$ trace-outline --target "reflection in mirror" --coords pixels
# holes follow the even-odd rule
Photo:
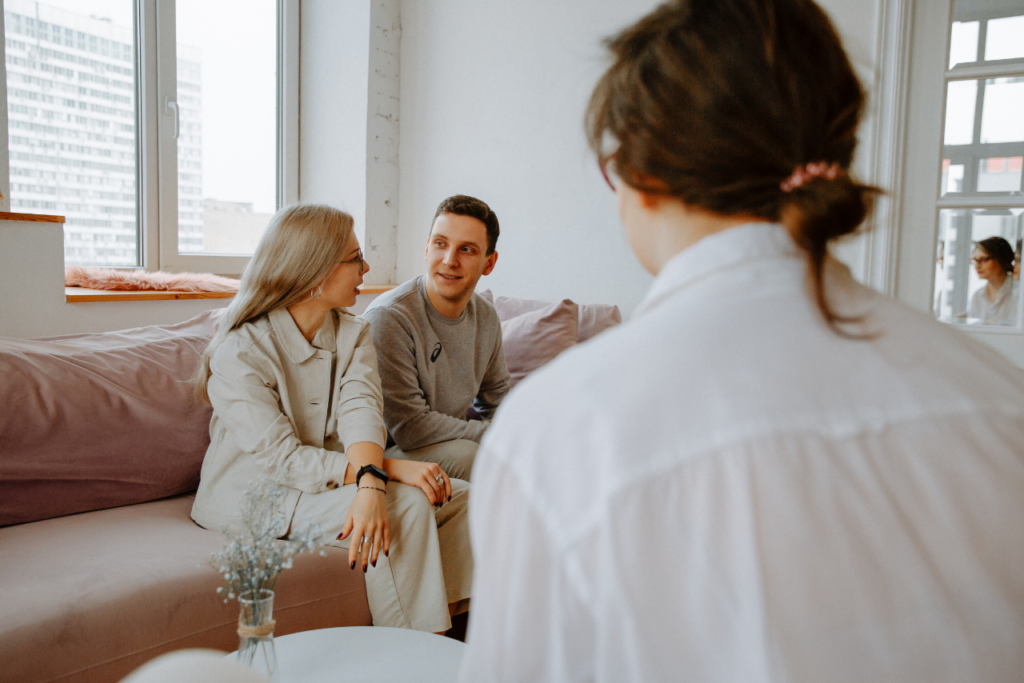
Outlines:
[[[933,308],[935,316],[946,322],[971,325],[1018,326],[1021,319],[1020,268],[1022,237],[1024,233],[1024,209],[1020,208],[976,209],[948,209],[940,211]]]

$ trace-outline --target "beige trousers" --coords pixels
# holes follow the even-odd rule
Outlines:
[[[386,496],[391,543],[388,557],[380,552],[376,567],[369,566],[365,576],[368,601],[374,625],[414,629],[429,632],[445,631],[451,627],[448,603],[466,604],[471,592],[473,561],[470,546],[468,520],[468,498],[470,487],[466,482],[452,478],[452,499],[435,510],[420,489],[395,482],[388,483]],[[301,493],[293,518],[292,530],[301,529],[309,518],[320,525],[328,544],[347,549],[352,536],[343,541],[336,540],[346,521],[348,510],[355,497],[356,486],[352,484],[318,494]],[[345,567],[343,571],[361,571],[359,563],[354,570]]]
[[[439,465],[449,477],[470,481],[471,472],[479,444],[471,440],[457,439],[432,445],[409,451],[403,451],[396,446],[387,449],[384,456],[388,458],[411,460],[434,463]]]

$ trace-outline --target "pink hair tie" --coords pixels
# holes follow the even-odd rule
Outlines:
[[[825,178],[829,180],[834,180],[843,172],[838,163],[834,162],[830,165],[825,162],[813,162],[801,167],[797,167],[790,176],[781,182],[780,186],[781,190],[788,193],[808,182],[816,178]]]

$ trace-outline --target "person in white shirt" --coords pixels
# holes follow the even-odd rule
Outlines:
[[[986,346],[857,283],[828,253],[831,241],[855,231],[865,218],[873,190],[849,175],[865,96],[825,12],[809,0],[681,0],[661,6],[609,42],[613,63],[595,88],[586,118],[589,140],[609,178],[632,251],[656,279],[630,322],[575,347],[525,380],[506,397],[476,456],[470,516],[475,566],[473,604],[461,681],[580,681],[907,682],[1020,681],[1024,660],[1024,374]]]
[[[979,277],[987,282],[972,294],[968,308],[967,317],[976,319],[983,324],[1014,325],[1017,321],[1017,298],[1013,288],[1013,279],[1015,255],[1014,250],[1004,238],[996,236],[979,241],[976,246],[971,261]]]

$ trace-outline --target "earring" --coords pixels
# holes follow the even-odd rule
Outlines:
[[[319,299],[322,295],[323,291],[323,287],[324,286],[320,285],[317,290],[310,290],[310,299]]]

